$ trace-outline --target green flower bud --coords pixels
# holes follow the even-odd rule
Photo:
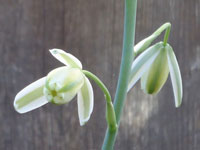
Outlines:
[[[144,91],[145,92],[149,94],[155,94],[159,92],[165,83],[167,79],[169,74],[169,70],[167,56],[167,51],[165,47],[163,47],[159,54],[155,59],[153,63],[152,63],[150,67],[144,74],[141,79],[141,86]]]
[[[146,93],[151,94],[155,94],[159,92],[163,86],[167,79],[170,72],[170,75],[174,94],[175,102],[175,106],[178,107],[181,105],[183,93],[182,81],[181,74],[177,60],[172,48],[169,44],[165,44],[162,42],[158,42],[160,43],[155,44],[144,51],[134,60],[132,64],[129,83],[128,87],[128,91],[132,88],[139,79],[141,79],[141,87]]]
[[[84,84],[84,76],[80,69],[76,68],[72,68],[68,67],[64,66],[66,67],[60,67],[50,72],[47,76],[46,83],[43,92],[46,97],[46,99],[50,102],[57,104],[62,104],[67,103],[72,100]]]

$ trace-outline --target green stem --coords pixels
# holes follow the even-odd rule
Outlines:
[[[139,54],[146,50],[157,37],[158,37],[164,30],[166,34],[165,35],[165,46],[166,44],[168,39],[171,26],[171,24],[170,23],[166,23],[164,24],[160,27],[152,34],[138,43],[134,46],[134,55],[135,57]]]
[[[124,28],[123,43],[122,58],[121,62],[120,71],[117,88],[114,102],[114,106],[115,110],[116,118],[118,126],[119,126],[120,120],[123,108],[127,93],[127,89],[129,76],[130,74],[131,64],[133,60],[133,52],[135,36],[136,13],[137,5],[137,0],[126,0],[125,3],[125,9]],[[104,141],[102,148],[102,150],[111,150],[113,149],[117,133],[117,130],[113,131],[108,128],[106,132],[105,138]]]
[[[108,90],[101,80],[98,77],[92,73],[88,71],[84,70],[81,71],[88,77],[94,81],[95,81],[95,82],[100,88],[103,92],[106,100],[106,118],[108,126],[110,130],[115,131],[117,127],[116,118],[114,108],[112,102],[111,96]]]
[[[167,28],[165,32],[164,41],[163,39],[164,45],[165,46],[166,46],[170,32],[171,28],[171,23]]]
[[[153,35],[157,38],[163,31],[168,29],[171,28],[171,24],[168,22],[164,24],[155,31],[152,35]]]

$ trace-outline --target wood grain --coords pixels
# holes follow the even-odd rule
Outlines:
[[[94,73],[105,82],[113,97],[115,93],[120,62],[122,44],[123,24],[123,13],[124,3],[120,0],[101,0],[97,1],[89,0],[20,0],[0,0],[0,102],[0,150],[99,150],[103,141],[104,133],[106,129],[105,114],[105,103],[103,95],[99,88],[92,81],[95,95],[94,111],[88,123],[84,126],[80,127],[78,119],[76,98],[67,105],[57,106],[50,104],[31,112],[21,115],[16,112],[13,107],[13,101],[16,93],[28,84],[44,76],[50,71],[55,68],[62,65],[49,54],[48,50],[55,47],[63,49],[71,53],[80,59],[83,64],[84,68]],[[154,96],[145,95],[140,89],[139,84],[129,93],[125,107],[115,149],[122,150],[200,150],[200,98],[199,94],[200,88],[200,45],[199,41],[200,37],[200,0],[170,0],[166,1],[150,0],[138,0],[136,39],[137,42],[149,35],[158,27],[162,24],[168,21],[172,23],[172,30],[169,41],[173,47],[180,65],[184,87],[184,96],[182,106],[178,109],[174,108],[173,90],[169,79],[167,83],[158,95]]]

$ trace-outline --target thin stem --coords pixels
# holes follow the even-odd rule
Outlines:
[[[137,0],[126,0],[125,3],[125,9],[124,28],[123,42],[122,59],[121,61],[120,72],[117,87],[114,103],[116,118],[118,126],[119,126],[120,120],[123,108],[127,93],[128,81],[130,73],[131,65],[131,64],[133,60],[133,52],[135,36],[136,13],[137,5]],[[117,130],[113,131],[112,131],[108,128],[106,132],[105,138],[104,141],[102,148],[104,150],[111,150],[113,149],[117,133]]]
[[[163,39],[164,45],[165,46],[166,46],[170,32],[171,28],[171,23],[170,26],[169,25],[165,32],[164,41]]]
[[[160,27],[152,34],[138,43],[134,46],[134,55],[135,57],[139,54],[146,50],[157,37],[164,31],[168,32],[170,32],[166,30],[170,30],[171,26],[171,24],[170,23],[166,23],[164,24]],[[169,33],[168,34],[169,37]],[[168,40],[168,37],[167,38]],[[165,44],[166,46],[166,43]]]
[[[169,29],[167,28],[171,28],[171,24],[168,22],[164,24],[157,29],[152,35],[155,35],[153,36],[158,37],[163,31]]]
[[[86,70],[82,70],[83,73],[88,77],[94,81],[95,81],[95,82],[100,88],[103,92],[106,100],[106,121],[107,119],[108,126],[110,130],[115,131],[117,127],[116,118],[114,108],[112,102],[111,96],[108,90],[101,80],[98,77],[92,73]]]

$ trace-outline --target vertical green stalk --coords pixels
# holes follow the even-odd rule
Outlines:
[[[121,61],[120,72],[117,87],[116,93],[114,101],[114,107],[116,115],[116,120],[119,128],[120,119],[122,112],[127,93],[127,90],[129,77],[131,66],[131,64],[133,60],[133,52],[135,36],[136,13],[137,7],[137,0],[125,0],[125,9],[124,28],[123,42],[122,59]],[[113,149],[117,133],[117,130],[110,130],[108,127],[106,133],[104,140],[103,147],[102,145],[102,150],[111,150]]]

